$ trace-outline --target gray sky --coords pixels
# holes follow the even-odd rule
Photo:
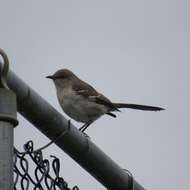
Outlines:
[[[189,174],[189,164],[190,156],[188,144],[190,143],[189,112],[190,103],[189,99],[190,95],[189,84],[190,59],[189,54],[190,46],[189,1],[181,0],[139,0],[133,1],[125,0],[100,0],[92,1],[54,0],[29,1],[21,0],[16,1],[0,0],[0,47],[5,49],[11,59],[11,68],[34,89],[54,106],[57,110],[61,111],[56,98],[54,85],[44,77],[61,68],[66,68],[70,69],[114,101],[119,101],[163,106],[168,110],[155,113],[130,110],[123,110],[116,119],[105,116],[96,121],[87,131],[92,140],[107,154],[122,167],[131,170],[136,180],[146,188],[151,190],[188,189],[190,185]],[[82,189],[100,190],[106,189],[94,179],[57,147],[53,145],[45,151],[44,155],[56,154],[62,161],[62,175],[70,186],[76,184]],[[15,130],[15,144],[19,149],[27,141],[32,139],[38,147],[50,141],[19,115],[20,124]],[[74,122],[78,126],[82,125]]]

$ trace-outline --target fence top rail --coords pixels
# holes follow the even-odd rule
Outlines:
[[[145,189],[134,180],[131,184],[131,176],[127,173],[90,140],[75,127],[72,124],[68,126],[68,121],[54,108],[44,99],[24,82],[14,73],[11,71],[9,71],[8,76],[8,87],[16,93],[17,99],[17,104],[18,110],[22,116],[26,118],[29,121],[39,130],[50,139],[53,140],[63,132],[63,137],[58,139],[55,143],[65,152],[108,189],[113,190],[126,190],[130,189],[139,190],[143,190]],[[2,64],[0,64],[0,69],[2,68]]]

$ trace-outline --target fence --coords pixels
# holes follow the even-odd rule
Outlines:
[[[14,148],[14,160],[13,158],[14,166],[14,190],[20,189],[25,190],[33,189],[46,190],[78,190],[80,189],[76,186],[75,186],[71,189],[68,187],[68,183],[59,175],[60,171],[60,160],[56,157],[52,155],[50,156],[52,160],[44,159],[44,158],[41,150],[34,151],[33,141],[28,141],[24,146],[24,152],[21,152]],[[31,163],[32,160],[34,166],[30,167]]]
[[[0,64],[1,66],[1,82],[2,90],[8,91],[12,93],[7,87],[6,82],[7,80],[8,87],[16,94],[17,100],[17,104],[18,112],[35,126],[39,130],[51,140],[55,140],[58,135],[63,137],[54,142],[74,160],[79,164],[88,172],[107,188],[111,190],[144,190],[144,188],[135,181],[129,173],[125,171],[109,157],[89,139],[75,127],[72,124],[68,125],[68,121],[46,101],[40,96],[17,76],[13,72],[9,71],[5,65],[8,60],[2,50],[0,52],[4,59],[4,65]],[[9,119],[4,117],[0,117],[0,128],[7,129],[6,124],[11,125],[10,130],[11,128],[10,134],[8,134],[10,141],[1,145],[0,154],[6,149],[9,150],[9,154],[6,155],[11,161],[12,153],[12,141],[13,125],[17,123],[17,121],[15,118],[15,114],[16,110],[13,109],[14,113],[10,112],[6,112],[6,116],[7,114]],[[9,170],[6,174],[13,175],[10,174],[12,165],[11,163],[7,163]],[[12,107],[11,103],[4,105],[7,109]],[[0,156],[0,161],[2,160],[2,163],[6,163],[5,158],[2,159]],[[5,102],[3,94],[0,101]],[[7,179],[11,179],[7,176],[3,176]],[[0,116],[2,110],[0,107]],[[0,138],[0,140],[0,145],[2,142]],[[0,170],[0,177],[1,175],[1,168]],[[14,104],[16,102],[11,102]]]

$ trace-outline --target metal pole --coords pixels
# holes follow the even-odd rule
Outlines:
[[[131,177],[117,164],[102,151],[90,140],[83,135],[77,128],[72,125],[68,128],[68,121],[46,101],[41,97],[25,83],[17,76],[13,72],[9,72],[8,81],[9,87],[16,93],[17,97],[18,107],[18,111],[29,121],[35,126],[44,134],[52,140],[64,133],[63,137],[56,141],[56,144],[93,176],[101,183],[110,190],[132,190]],[[145,189],[134,180],[134,190],[143,190]]]
[[[14,93],[12,91],[5,89],[0,88],[0,190],[9,190],[13,189],[13,126],[17,124],[16,115],[16,97]]]
[[[0,190],[12,190],[13,188],[13,127],[17,125],[18,123],[16,116],[17,111],[16,106],[16,97],[14,93],[10,90],[8,88],[6,84],[6,76],[8,69],[8,65],[5,65],[6,64],[8,64],[8,59],[6,60],[4,56],[7,56],[2,51],[0,48],[0,56],[1,54],[4,60],[4,66],[1,73],[0,84],[1,85],[0,92]],[[4,87],[6,88],[1,88]]]

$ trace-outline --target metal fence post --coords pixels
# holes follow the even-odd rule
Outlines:
[[[14,93],[10,90],[6,88],[0,88],[0,190],[9,190],[13,189],[13,127],[17,125],[18,123],[16,116],[17,109],[16,108],[16,97]],[[1,86],[4,87],[2,83],[2,78],[1,81]],[[2,55],[1,52],[0,50],[0,54]]]

